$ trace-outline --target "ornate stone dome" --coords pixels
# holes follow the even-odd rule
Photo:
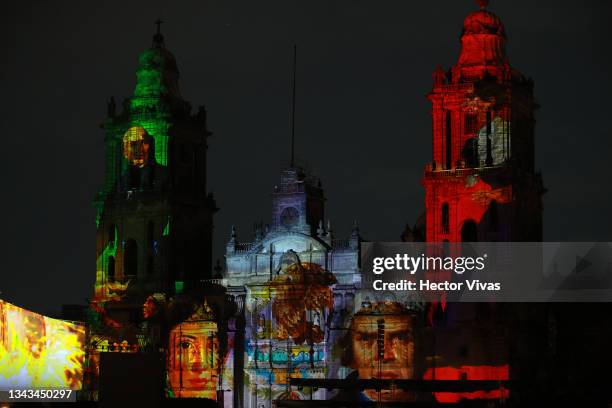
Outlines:
[[[490,34],[505,37],[505,32],[503,24],[498,16],[487,10],[482,9],[468,15],[464,20],[462,36],[466,35],[483,34]]]
[[[463,72],[462,76],[470,76],[474,75],[479,76],[485,71],[491,71],[491,69],[500,68],[508,64],[505,48],[506,44],[506,36],[504,26],[499,17],[485,8],[488,2],[482,0],[478,2],[480,5],[480,10],[470,13],[465,19],[463,25],[463,31],[461,37],[461,51],[457,65]],[[479,72],[474,71],[475,67],[480,67]]]

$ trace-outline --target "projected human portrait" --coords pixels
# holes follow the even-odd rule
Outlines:
[[[413,321],[412,314],[401,304],[393,302],[376,303],[372,304],[368,302],[354,317],[351,328],[351,340],[348,348],[349,354],[349,365],[356,370],[360,379],[411,379],[414,375],[414,340],[412,331]],[[364,390],[364,394],[368,399],[375,400],[402,401],[411,399],[411,394],[401,389],[383,390],[379,396],[376,390]]]
[[[216,399],[216,391],[218,383],[218,376],[220,367],[219,354],[219,342],[217,325],[212,319],[212,312],[205,302],[190,318],[171,329],[169,336],[169,347],[167,369],[168,386],[167,393],[168,397],[183,398],[203,398]]]
[[[133,126],[126,131],[123,137],[123,150],[125,159],[132,165],[143,168],[147,164],[148,160],[151,143],[151,138],[147,133],[145,129],[139,126]]]
[[[165,306],[166,302],[166,296],[162,293],[155,293],[147,297],[142,307],[143,317],[147,319],[153,318],[161,312]]]

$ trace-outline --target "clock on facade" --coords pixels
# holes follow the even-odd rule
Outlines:
[[[150,139],[145,129],[138,126],[128,128],[123,137],[123,150],[124,156],[129,163],[134,166],[143,167],[147,164],[150,144]]]
[[[283,209],[280,215],[280,221],[283,226],[288,227],[292,227],[298,224],[299,217],[299,213],[297,209],[293,207],[288,207]]]

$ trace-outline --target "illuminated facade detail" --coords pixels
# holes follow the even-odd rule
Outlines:
[[[175,281],[196,282],[209,276],[211,264],[212,218],[217,209],[213,198],[206,190],[206,161],[207,139],[210,133],[207,129],[206,113],[203,107],[194,113],[190,104],[182,99],[178,85],[178,70],[174,56],[165,48],[163,37],[159,33],[154,37],[153,46],[140,55],[136,84],[132,97],[123,102],[123,110],[119,113],[113,100],[109,103],[108,116],[103,126],[106,133],[106,166],[105,181],[95,200],[98,216],[97,252],[99,260],[97,285],[103,286],[105,281],[131,282],[129,291],[139,291],[143,294],[158,291],[173,293]],[[112,226],[116,231],[113,241],[106,234]]]
[[[280,184],[274,188],[272,201],[272,222],[269,227],[257,226],[254,243],[239,243],[235,228],[226,247],[227,270],[225,276],[229,293],[236,298],[244,299],[244,341],[234,351],[246,354],[243,365],[234,365],[234,407],[270,408],[273,400],[294,399],[328,399],[331,395],[328,390],[308,387],[299,390],[289,386],[290,378],[317,379],[344,378],[349,371],[342,364],[338,347],[339,340],[349,329],[350,318],[354,312],[354,300],[361,284],[359,266],[359,232],[356,224],[348,240],[334,240],[330,223],[324,229],[324,196],[320,181],[304,172],[301,168],[293,166],[282,170]]]
[[[216,400],[216,393],[218,386],[220,366],[219,349],[219,335],[213,312],[205,301],[198,308],[193,315],[170,330],[167,360],[167,396],[174,398],[206,398]]]
[[[51,318],[35,313],[0,300],[0,389],[11,389],[15,388],[24,389],[65,389],[80,390],[83,384],[83,376],[85,363],[86,325]]]
[[[213,216],[217,209],[214,199],[206,190],[206,159],[208,131],[206,113],[202,106],[194,113],[190,104],[181,97],[178,85],[178,70],[174,56],[165,48],[163,36],[157,31],[152,47],[139,55],[136,84],[132,97],[125,100],[120,113],[113,99],[108,103],[108,117],[104,123],[106,151],[106,169],[104,182],[94,202],[97,211],[96,257],[96,280],[88,314],[91,330],[85,399],[97,399],[99,386],[105,375],[113,376],[110,368],[104,368],[105,352],[137,353],[134,358],[155,359],[154,353],[165,353],[167,363],[159,376],[165,378],[166,391],[158,390],[160,398],[205,398],[222,400],[227,395],[232,400],[231,388],[226,381],[234,377],[225,365],[233,366],[233,347],[235,328],[233,317],[235,305],[228,302],[219,281],[211,280],[211,266]],[[200,313],[203,309],[214,312],[205,320]]]
[[[136,126],[128,129],[123,136],[123,154],[129,165],[141,168],[148,164],[149,152],[151,145],[150,138],[145,129]]]
[[[433,379],[446,380],[499,380],[501,381],[510,379],[510,369],[508,364],[502,364],[500,365],[450,366],[442,366],[428,369],[423,378],[427,380]],[[439,403],[458,403],[462,400],[474,400],[478,399],[501,400],[505,400],[509,398],[510,394],[510,390],[506,389],[497,389],[497,390],[462,392],[435,392],[434,396]]]
[[[542,237],[541,197],[543,190],[540,174],[535,173],[534,152],[534,113],[537,107],[533,94],[533,82],[511,67],[505,52],[506,36],[503,24],[498,16],[483,8],[466,16],[461,37],[461,51],[457,64],[445,73],[439,66],[433,73],[433,87],[428,97],[432,104],[433,148],[432,162],[426,166],[423,182],[426,193],[426,240],[430,242],[462,242],[462,237],[483,241],[540,241]],[[495,218],[500,229],[491,228],[491,205],[495,206]]]
[[[506,51],[506,33],[500,18],[486,9],[488,1],[480,1],[481,8],[465,17],[461,39],[461,50],[457,63],[446,72],[438,66],[433,74],[433,87],[428,97],[432,105],[432,161],[426,165],[422,183],[425,189],[425,241],[430,242],[521,241],[542,241],[542,195],[544,191],[540,174],[535,171],[534,148],[535,112],[538,106],[534,98],[532,81],[510,66]],[[509,380],[512,368],[518,373],[521,357],[511,356],[510,348],[528,350],[526,345],[518,346],[508,332],[518,324],[521,307],[508,308],[502,313],[495,304],[447,304],[443,296],[429,306],[425,336],[429,339],[425,353],[430,363],[424,366],[422,379],[459,380]],[[456,403],[463,399],[506,399],[513,390],[476,391],[467,393],[435,392],[437,402]]]
[[[359,256],[361,237],[356,223],[349,239],[337,240],[324,216],[325,197],[320,181],[295,165],[283,169],[273,192],[271,225],[257,225],[253,242],[240,242],[234,227],[226,247],[226,272],[210,279],[212,218],[217,206],[206,192],[206,113],[202,108],[196,115],[180,96],[176,63],[157,33],[152,48],[140,55],[136,89],[119,115],[112,100],[104,127],[106,133],[107,163],[105,183],[97,198],[97,256],[95,289],[90,310],[92,332],[89,357],[90,389],[96,392],[98,376],[104,376],[103,353],[165,353],[163,398],[209,398],[228,408],[269,408],[281,400],[325,400],[412,403],[424,396],[442,402],[457,402],[463,399],[503,399],[510,395],[508,390],[447,393],[397,389],[371,389],[374,379],[389,384],[394,380],[449,380],[472,379],[508,380],[511,368],[507,335],[493,305],[447,305],[443,299],[424,308],[403,294],[377,293],[362,286]],[[432,161],[425,169],[426,213],[409,235],[414,241],[541,240],[541,178],[534,170],[533,143],[534,102],[531,82],[509,66],[505,53],[505,32],[499,18],[483,8],[465,18],[460,61],[447,73],[437,68],[432,91],[433,142]],[[290,385],[302,379],[304,386]]]

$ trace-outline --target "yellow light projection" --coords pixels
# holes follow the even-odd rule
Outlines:
[[[168,383],[167,396],[177,398],[206,398],[216,400],[220,364],[219,357],[219,343],[217,325],[213,320],[212,311],[205,302],[196,311],[190,318],[174,327],[169,333],[169,349],[167,367]]]
[[[81,389],[83,378],[83,367],[85,356],[84,346],[85,342],[85,326],[78,324],[51,318],[17,307],[0,299],[0,388],[61,388],[77,390]]]
[[[123,148],[124,156],[129,163],[134,166],[143,167],[146,165],[148,158],[150,146],[150,139],[145,129],[139,126],[133,126],[126,131],[123,137]]]

